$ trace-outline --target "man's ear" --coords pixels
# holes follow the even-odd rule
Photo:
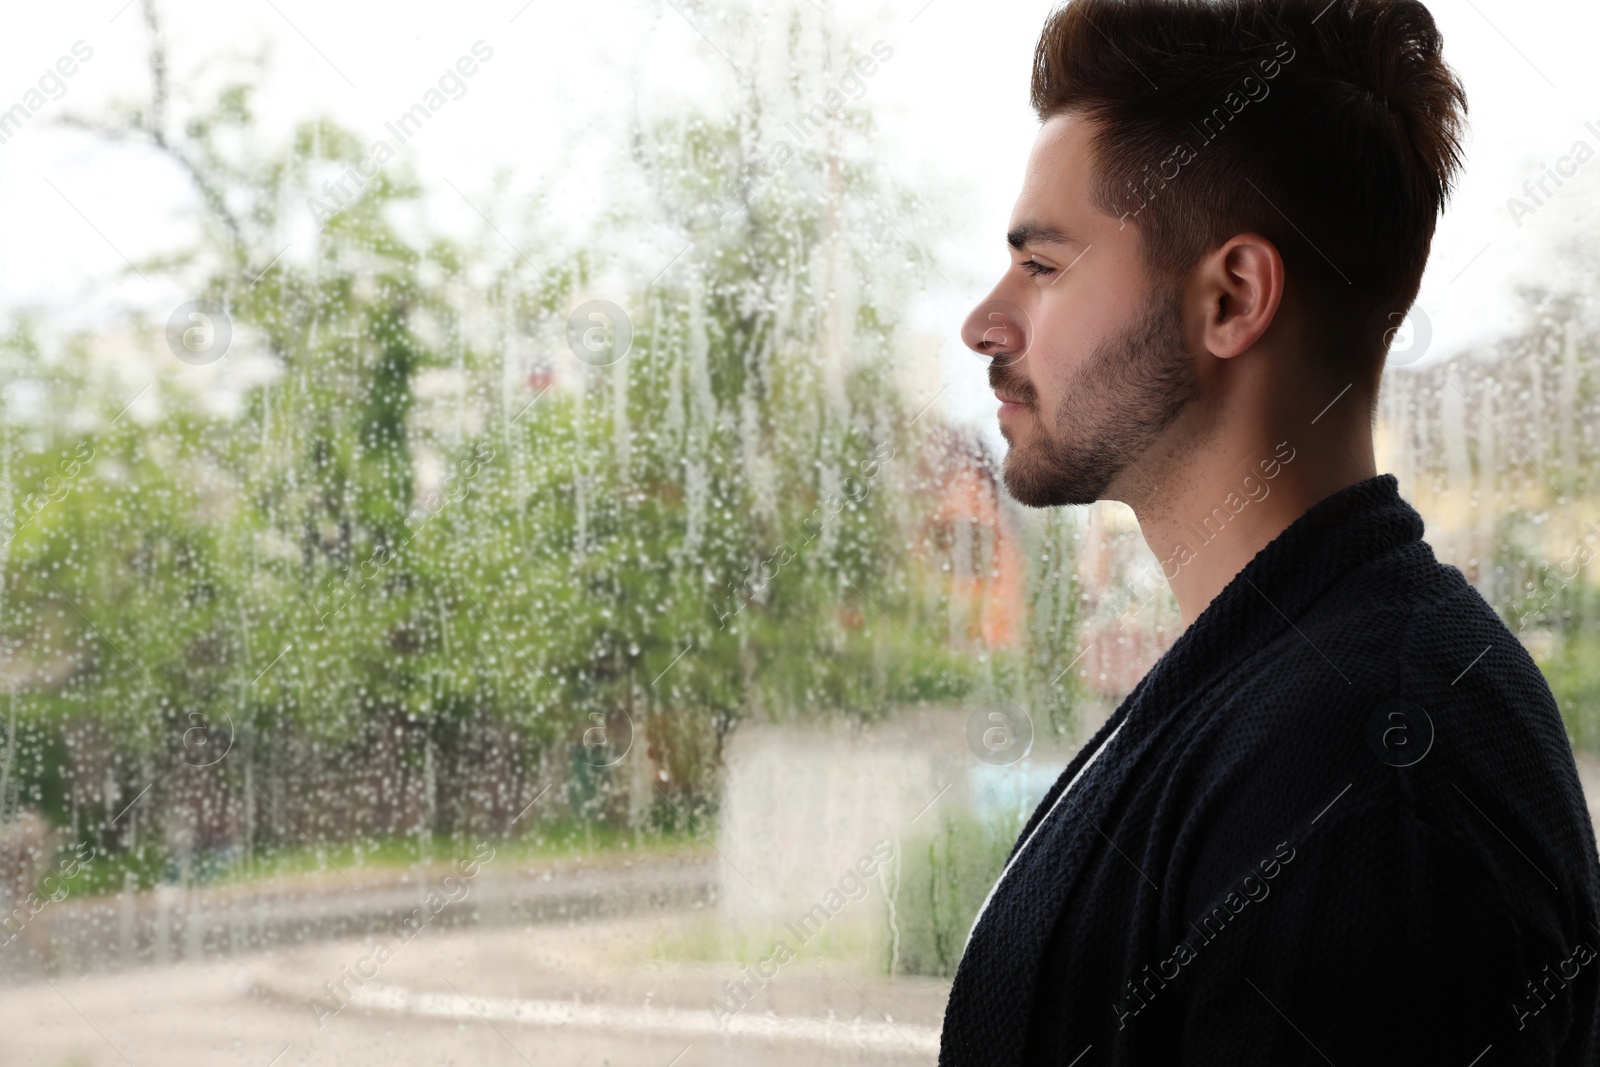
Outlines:
[[[1202,261],[1195,277],[1199,297],[1204,303],[1202,342],[1208,352],[1217,358],[1231,358],[1250,349],[1270,327],[1284,295],[1285,273],[1281,256],[1272,242],[1257,234],[1241,234],[1232,238]]]

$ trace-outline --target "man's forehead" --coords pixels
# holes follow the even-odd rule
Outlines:
[[[1042,122],[1034,144],[1033,152],[1066,150],[1076,151],[1085,148],[1092,135],[1094,123],[1082,113],[1073,111],[1062,111],[1054,114]]]
[[[1027,233],[1039,241],[1069,231],[1077,215],[1093,206],[1090,199],[1091,162],[1090,155],[1091,124],[1081,116],[1068,112],[1053,116],[1043,124],[1029,157],[1022,185],[1009,225],[1010,234]]]

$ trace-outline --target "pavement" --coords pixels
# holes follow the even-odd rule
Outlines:
[[[45,974],[38,959],[21,966],[13,944],[0,957],[0,1063],[8,1067],[215,1067],[522,1065],[637,1065],[660,1067],[760,1063],[781,1065],[934,1062],[947,985],[939,980],[886,978],[866,961],[802,954],[778,969],[741,1008],[729,1012],[725,986],[746,976],[717,938],[722,923],[714,903],[714,856],[690,854],[635,862],[546,864],[479,875],[468,893],[412,929],[364,922],[381,905],[405,912],[436,880],[418,877],[411,883],[276,887],[283,914],[273,914],[247,886],[218,891],[196,909],[208,917],[198,936],[176,930],[158,959],[159,932],[140,935],[142,924],[159,922],[160,905],[142,898],[132,921],[115,901],[66,901],[49,922],[81,943],[96,928],[104,939],[92,965]],[[354,916],[360,933],[330,936],[324,911]],[[283,933],[303,921],[312,932],[297,942]],[[243,936],[216,936],[231,923]]]

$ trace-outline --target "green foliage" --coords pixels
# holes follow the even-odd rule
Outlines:
[[[472,854],[477,842],[468,835],[455,833],[332,842],[314,846],[294,841],[250,854],[235,845],[180,856],[151,843],[102,855],[80,865],[74,877],[65,880],[57,872],[61,864],[75,857],[71,849],[60,849],[33,889],[43,897],[64,887],[72,898],[152,888],[163,883],[222,885],[246,882],[381,875],[386,872],[448,871],[452,863]],[[568,816],[539,823],[535,831],[516,841],[496,844],[496,863],[508,870],[553,860],[629,853],[640,857],[668,853],[680,856],[704,847],[702,840],[687,832],[653,829],[647,833]]]
[[[1583,632],[1563,632],[1559,642],[1551,654],[1540,659],[1539,663],[1561,711],[1574,747],[1590,751],[1600,749],[1600,672],[1596,672],[1596,664],[1600,664],[1600,636],[1590,630]]]
[[[904,842],[902,863],[895,876],[886,916],[889,933],[884,964],[889,974],[923,975],[944,978],[952,977],[965,945],[966,937],[985,897],[998,878],[1021,827],[1021,819],[1014,816],[997,821],[982,819],[968,811],[945,815],[931,833]]]
[[[169,876],[181,856],[221,856],[248,869],[283,847],[393,837],[401,848],[443,834],[510,830],[555,785],[518,834],[551,819],[690,832],[714,815],[722,741],[744,716],[881,715],[898,704],[957,700],[980,685],[1037,688],[1065,642],[1070,597],[1051,605],[1021,648],[989,656],[977,641],[952,636],[952,594],[935,558],[913,553],[943,472],[926,464],[936,416],[915,420],[892,370],[904,353],[908,273],[882,257],[876,202],[900,203],[871,163],[820,137],[759,185],[740,181],[745,161],[767,151],[760,132],[737,117],[688,116],[635,132],[634,146],[652,176],[660,216],[679,223],[690,242],[666,273],[600,294],[592,253],[561,255],[533,228],[515,231],[514,246],[541,250],[536,268],[490,226],[469,237],[428,230],[425,187],[394,161],[329,210],[323,184],[368,154],[354,135],[321,118],[300,124],[279,144],[257,126],[249,85],[233,86],[158,145],[193,175],[205,222],[201,243],[143,268],[183,279],[227,312],[234,335],[223,378],[168,358],[160,323],[135,323],[137,356],[155,370],[142,406],[108,383],[94,335],[47,344],[22,320],[0,346],[12,375],[49,385],[29,424],[8,426],[2,450],[19,517],[5,562],[4,642],[13,652],[0,818],[32,805],[143,880]],[[595,367],[565,353],[570,308],[600,295],[627,308],[634,341],[622,360]],[[630,763],[598,767],[583,743],[597,729],[631,741]],[[303,206],[319,227],[309,248],[290,248]],[[149,132],[160,115],[134,108],[126,121]],[[721,195],[715,223],[697,209]],[[614,219],[619,238],[640,220]]]
[[[1600,537],[1591,524],[1581,524],[1569,543],[1538,536],[1548,514],[1536,517],[1520,512],[1500,518],[1496,525],[1494,565],[1497,586],[1508,589],[1499,608],[1511,632],[1531,647],[1561,712],[1574,747],[1581,749],[1600,749],[1600,686],[1593,666],[1600,661],[1600,639],[1595,628],[1600,616],[1600,591],[1588,579],[1589,561],[1600,554]],[[1550,543],[1562,545],[1559,554],[1545,556]]]

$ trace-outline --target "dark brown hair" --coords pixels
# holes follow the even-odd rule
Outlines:
[[[1460,162],[1465,93],[1441,56],[1441,36],[1424,4],[1411,0],[1074,0],[1049,16],[1036,49],[1031,102],[1042,120],[1068,110],[1095,122],[1096,205],[1139,229],[1145,265],[1158,283],[1172,284],[1205,255],[1238,233],[1255,232],[1274,242],[1309,315],[1310,335],[1339,357],[1337,370],[1374,387],[1392,328],[1416,297],[1437,219]]]

